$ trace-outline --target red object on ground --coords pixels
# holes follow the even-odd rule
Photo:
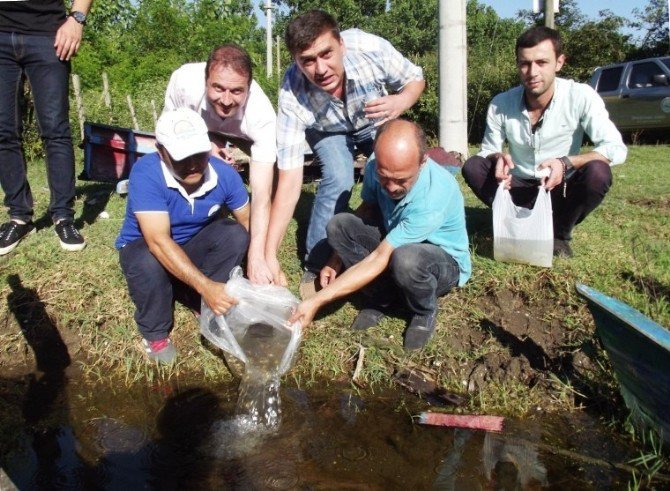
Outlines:
[[[457,415],[441,413],[428,412],[424,412],[419,415],[419,423],[431,425],[473,429],[477,429],[494,432],[501,432],[503,427],[504,418],[499,416],[475,415]]]

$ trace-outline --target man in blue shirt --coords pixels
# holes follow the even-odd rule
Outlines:
[[[211,146],[206,125],[201,116],[187,107],[162,113],[156,125],[157,153],[146,155],[135,163],[130,173],[128,200],[125,219],[115,245],[119,251],[121,267],[127,281],[130,295],[136,307],[135,317],[148,357],[161,363],[173,362],[177,354],[169,338],[172,327],[174,301],[178,300],[195,311],[199,311],[201,298],[217,315],[224,314],[236,301],[226,294],[225,283],[232,269],[240,264],[246,253],[249,241],[249,197],[240,177],[234,169],[217,158],[211,157]],[[222,216],[226,209],[236,218],[237,222]]]
[[[540,184],[551,192],[553,215],[554,241],[554,255],[571,257],[572,253],[570,243],[573,228],[601,203],[613,181],[610,166],[621,163],[626,159],[627,150],[617,129],[611,121],[601,98],[590,86],[556,77],[565,62],[559,32],[541,25],[525,31],[518,39],[516,45],[517,64],[521,85],[496,96],[489,105],[486,128],[481,151],[467,161],[463,168],[463,177],[478,198],[488,205],[492,205],[499,182],[504,181],[516,205],[532,209]],[[592,151],[582,152],[581,147],[584,133],[588,134],[595,147]],[[506,141],[509,148],[509,154],[502,151]]]
[[[354,181],[354,146],[367,156],[371,153],[376,127],[384,121],[398,117],[418,100],[425,86],[422,70],[402,55],[386,39],[355,29],[340,32],[337,22],[330,14],[320,10],[311,10],[291,20],[286,31],[286,43],[294,62],[286,71],[279,96],[277,126],[278,185],[272,208],[266,246],[266,261],[275,276],[281,276],[277,253],[301,192],[304,160],[304,142],[309,144],[321,169],[322,176],[311,211],[306,236],[305,273],[301,281],[301,296],[306,297],[313,294],[316,275],[328,259],[330,252],[326,238],[326,226],[334,214],[346,209]]]
[[[374,153],[367,165],[361,194],[363,202],[354,214],[342,213],[332,218],[327,227],[328,242],[335,252],[320,273],[320,283],[323,289],[299,305],[291,321],[301,321],[304,327],[311,322],[318,309],[336,299],[361,289],[370,298],[370,306],[360,312],[352,325],[352,329],[366,329],[377,324],[383,317],[382,309],[389,306],[400,292],[412,314],[404,339],[405,350],[421,349],[434,333],[437,310],[437,298],[455,287],[464,285],[470,277],[471,265],[462,194],[453,176],[446,170],[425,156],[426,147],[424,134],[418,125],[405,120],[393,120],[380,127],[375,142]]]

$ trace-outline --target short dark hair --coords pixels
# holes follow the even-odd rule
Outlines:
[[[291,20],[287,27],[285,34],[285,43],[292,57],[310,47],[319,36],[328,31],[332,33],[336,40],[340,41],[340,30],[336,19],[328,13],[322,10],[313,9],[306,12]]]
[[[216,47],[210,54],[206,64],[205,71],[206,79],[209,78],[210,72],[215,68],[220,67],[224,68],[229,67],[235,72],[248,78],[248,83],[250,86],[252,79],[252,62],[250,56],[247,51],[238,45],[233,43],[228,43]]]
[[[412,127],[414,131],[414,138],[419,154],[420,161],[423,159],[427,151],[427,145],[425,133],[421,126],[414,122],[403,118],[397,118],[385,122],[379,127],[376,133],[374,143],[375,150],[378,141],[382,134],[397,123],[402,122],[409,123]]]
[[[556,57],[558,57],[563,54],[561,35],[557,30],[544,26],[535,26],[522,33],[516,41],[515,54],[518,60],[519,50],[525,48],[531,48],[546,40],[550,40],[553,45]]]

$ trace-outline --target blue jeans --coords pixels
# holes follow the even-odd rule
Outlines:
[[[9,209],[9,217],[29,221],[33,217],[33,198],[27,178],[25,161],[22,146],[23,133],[21,100],[23,87],[22,78],[25,73],[31,86],[39,131],[46,150],[47,175],[51,198],[48,211],[54,221],[74,218],[75,179],[74,156],[69,120],[69,80],[70,64],[57,58],[54,46],[54,37],[26,35],[0,32],[0,183],[5,194],[4,203]]]
[[[326,226],[334,214],[346,210],[349,202],[354,181],[354,162],[355,154],[354,147],[368,156],[372,153],[376,128],[371,125],[355,132],[347,133],[328,133],[310,129],[306,131],[306,139],[317,158],[321,169],[322,178],[319,184],[312,208],[307,232],[306,245],[305,268],[317,273],[323,266],[331,254],[331,250],[326,239]]]
[[[376,306],[385,307],[393,303],[396,291],[399,289],[413,314],[428,315],[437,310],[437,298],[445,294],[458,285],[460,271],[456,260],[440,247],[430,243],[425,242],[400,246],[393,251],[387,271],[362,290],[370,298]],[[333,217],[327,228],[328,240],[331,246],[338,254],[346,269],[360,262],[379,246],[385,234],[381,226],[381,222],[373,219],[364,220],[352,213],[342,213]]]
[[[135,319],[142,336],[149,341],[157,341],[167,337],[173,325],[173,309],[175,300],[196,311],[200,311],[200,296],[190,287],[169,273],[150,251],[144,239],[140,238],[124,246],[119,252],[120,264],[128,285],[130,295],[136,307]],[[206,277],[218,282],[227,282],[232,269],[241,263],[246,254],[250,237],[247,232],[240,224],[229,219],[220,218],[212,222],[181,247],[192,262]]]

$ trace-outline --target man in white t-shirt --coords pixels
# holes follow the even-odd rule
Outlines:
[[[233,44],[225,44],[213,49],[206,63],[194,63],[183,65],[172,74],[166,91],[164,111],[170,111],[182,107],[193,109],[201,115],[209,130],[214,154],[230,162],[232,158],[230,150],[221,144],[221,140],[230,142],[250,154],[251,218],[251,242],[247,259],[247,275],[253,283],[268,284],[273,278],[265,260],[265,245],[270,213],[270,208],[276,151],[276,115],[272,104],[259,85],[253,80],[251,59],[245,49]]]

